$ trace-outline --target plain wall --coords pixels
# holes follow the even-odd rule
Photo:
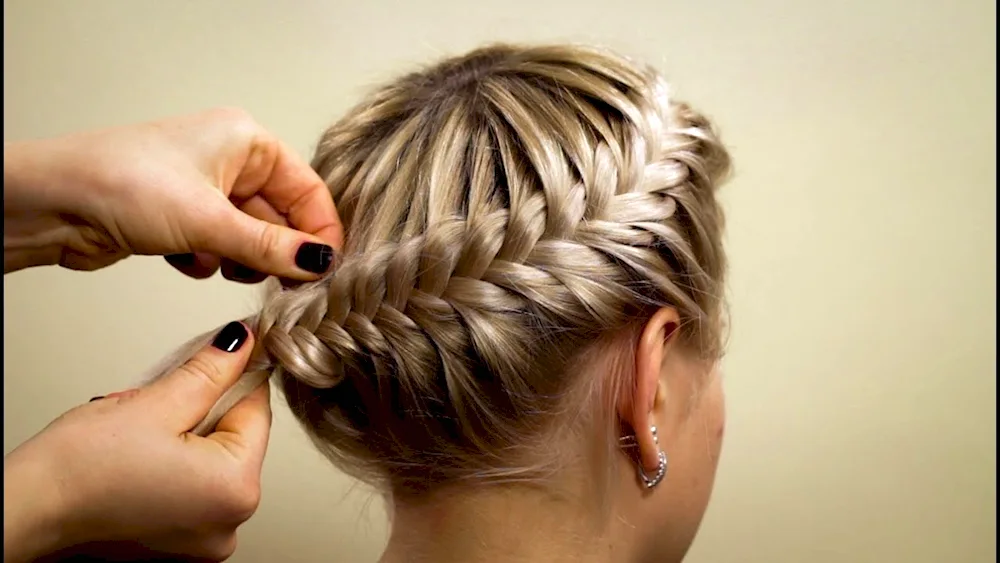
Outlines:
[[[996,114],[995,3],[985,0],[718,1],[714,2],[526,0],[302,1],[33,1],[4,2],[4,137],[6,141],[143,120],[221,105],[241,105],[305,155],[310,153],[321,131],[376,83],[417,65],[494,40],[564,40],[600,42],[659,65],[684,97],[716,118],[735,159],[736,175],[723,194],[729,215],[733,331],[726,366],[730,421],[714,499],[689,560],[694,563],[988,562],[995,552]],[[198,282],[179,276],[159,258],[135,258],[98,273],[75,273],[48,267],[4,277],[4,447],[6,453],[62,412],[96,395],[127,388],[162,355],[189,337],[252,311],[257,291],[216,279]],[[264,497],[258,514],[243,527],[235,562],[375,561],[387,536],[380,500],[342,476],[312,449],[276,394],[274,431],[263,477]]]

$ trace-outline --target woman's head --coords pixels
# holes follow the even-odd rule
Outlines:
[[[654,472],[661,447],[671,459],[665,482],[707,499],[717,448],[707,461],[682,449],[706,449],[692,437],[706,419],[721,428],[721,402],[713,368],[722,351],[724,255],[721,242],[723,216],[714,192],[729,168],[729,158],[706,117],[672,98],[664,80],[651,69],[601,50],[572,46],[530,47],[494,46],[445,61],[385,85],[324,134],[313,164],[331,188],[346,229],[346,245],[334,274],[322,282],[272,295],[261,313],[258,328],[291,407],[319,447],[347,472],[390,489],[398,501],[468,484],[550,482],[571,469],[588,468],[583,482],[612,495],[602,478],[634,470],[635,462]],[[638,445],[623,455],[617,438],[634,434]],[[656,519],[674,509],[662,508],[643,516]],[[659,443],[654,442],[651,425],[659,425]]]

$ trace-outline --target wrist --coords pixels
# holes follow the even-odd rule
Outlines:
[[[24,561],[30,561],[68,546],[64,523],[66,515],[59,490],[60,486],[57,477],[45,461],[19,448],[4,459],[4,559],[6,563]]]
[[[57,264],[75,230],[73,217],[79,214],[81,203],[74,197],[72,182],[81,180],[65,172],[66,155],[59,155],[59,141],[40,140],[8,143],[4,147],[4,273],[35,266]]]

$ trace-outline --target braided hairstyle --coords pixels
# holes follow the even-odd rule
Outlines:
[[[546,452],[574,391],[601,378],[578,365],[582,353],[600,340],[641,325],[660,307],[676,307],[682,319],[680,337],[694,353],[711,360],[720,356],[725,262],[721,241],[723,215],[714,193],[729,168],[729,157],[708,120],[689,106],[672,100],[665,81],[653,70],[599,49],[574,46],[523,47],[502,45],[483,48],[403,77],[378,91],[323,134],[313,165],[330,187],[346,228],[346,247],[334,272],[322,281],[270,295],[256,322],[261,344],[293,411],[319,447],[341,467],[368,482],[380,481],[397,491],[422,491],[436,484],[475,479],[529,478]]]

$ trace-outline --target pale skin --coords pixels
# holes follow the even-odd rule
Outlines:
[[[224,276],[237,281],[262,281],[259,275],[250,280],[232,274],[236,264],[291,280],[311,281],[326,273],[314,264],[301,264],[295,259],[304,243],[340,247],[343,229],[329,192],[321,178],[298,156],[239,109],[218,109],[198,114],[131,126],[76,134],[53,139],[7,143],[4,150],[4,273],[29,267],[56,264],[75,270],[97,270],[133,254],[167,256],[174,267],[195,278],[209,277],[222,266]],[[185,261],[179,257],[195,253]]]
[[[620,407],[619,416],[637,431],[642,466],[650,473],[656,470],[660,447],[668,453],[670,466],[666,479],[651,492],[639,486],[631,459],[621,463],[611,491],[609,512],[603,514],[596,498],[586,493],[585,481],[593,474],[569,470],[554,485],[568,495],[558,498],[545,488],[529,487],[466,488],[416,503],[399,502],[393,509],[392,533],[381,563],[478,563],[495,562],[668,563],[681,561],[692,543],[708,503],[719,458],[724,425],[724,402],[720,375],[713,363],[697,360],[677,344],[676,333],[680,320],[675,309],[665,307],[650,319],[635,346],[635,385]],[[610,375],[604,366],[594,366],[594,376]],[[659,445],[654,442],[650,426],[658,427]]]
[[[96,270],[133,254],[164,255],[178,271],[202,279],[221,269],[226,278],[252,284],[274,274],[287,283],[315,280],[331,267],[332,250],[342,244],[342,227],[327,187],[308,165],[241,110],[222,109],[150,123],[42,140],[6,144],[4,158],[4,274],[30,267],[55,264],[78,270]],[[183,367],[143,388],[112,394],[70,410],[4,458],[4,562],[21,562],[83,545],[91,555],[143,558],[156,554],[173,554],[211,560],[225,560],[235,549],[237,527],[255,512],[260,498],[260,472],[268,440],[271,416],[266,385],[233,408],[206,438],[188,433],[243,371],[253,345],[253,334],[236,322]]]
[[[174,267],[198,279],[220,270],[228,278],[253,284],[269,274],[291,282],[314,280],[322,274],[304,269],[295,261],[304,242],[339,248],[343,231],[325,184],[305,164],[241,111],[219,110],[162,122],[5,146],[5,273],[33,266],[57,264],[73,269],[96,270],[132,254],[165,255]],[[78,546],[140,559],[159,552],[222,561],[234,552],[238,527],[255,512],[260,496],[260,470],[267,444],[271,416],[266,385],[235,407],[205,439],[188,433],[244,369],[254,338],[244,329],[218,347],[208,346],[185,366],[143,388],[111,395],[71,410],[5,458],[4,561],[18,563]],[[623,458],[610,491],[610,517],[603,518],[596,498],[582,494],[559,499],[534,487],[462,488],[394,506],[392,533],[381,562],[674,562],[682,560],[695,536],[710,495],[721,445],[724,414],[721,382],[714,366],[695,359],[678,344],[679,316],[667,307],[648,320],[634,346],[633,383],[616,414],[637,433],[640,464],[652,474],[661,448],[670,456],[668,477],[652,492],[640,487],[632,460]],[[568,492],[584,490],[588,472],[568,471],[558,484]],[[594,366],[594,377],[617,377],[603,366]],[[650,427],[659,428],[659,444],[654,442]]]
[[[226,559],[236,548],[236,529],[255,512],[260,496],[260,472],[269,436],[271,416],[267,386],[263,386],[229,412],[205,439],[187,432],[238,377],[253,345],[249,332],[239,351],[230,353],[209,346],[180,369],[149,386],[105,397],[67,412],[5,458],[4,527],[5,561],[30,561],[47,554],[86,544],[92,554],[140,559],[149,554],[180,554],[215,560]]]

